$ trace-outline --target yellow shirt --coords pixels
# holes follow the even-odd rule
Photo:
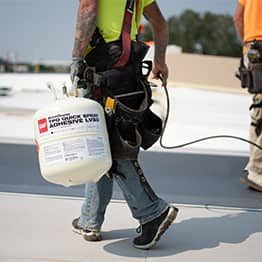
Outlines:
[[[98,27],[101,34],[106,42],[110,42],[115,41],[120,39],[125,11],[126,5],[127,0],[99,0],[98,5],[97,27]],[[132,19],[131,36],[131,40],[135,40],[137,34],[144,8],[154,2],[154,0],[139,0],[138,13],[136,9],[136,1],[134,1],[134,11]],[[86,55],[90,51],[90,47],[88,47],[85,53]]]
[[[258,40],[262,40],[262,19],[261,15],[262,11],[262,0],[239,0],[239,3],[244,6],[244,42],[248,42],[256,39]]]

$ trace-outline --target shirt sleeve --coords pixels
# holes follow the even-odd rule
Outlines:
[[[246,4],[246,0],[238,0],[239,4],[243,5],[244,6]]]

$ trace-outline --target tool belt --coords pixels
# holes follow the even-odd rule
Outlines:
[[[248,68],[244,67],[244,66],[239,68],[239,74],[237,77],[240,79],[242,88],[248,88],[248,92],[252,94],[255,94],[262,93],[262,63],[256,63],[254,64],[250,64]]]
[[[83,78],[92,83],[92,89],[89,93],[89,97],[100,102],[105,109],[108,131],[111,149],[112,159],[137,159],[138,154],[141,146],[145,150],[152,146],[157,141],[161,134],[162,130],[162,120],[149,109],[152,104],[152,95],[150,83],[146,80],[152,68],[151,61],[141,62],[146,53],[144,45],[139,51],[138,45],[132,45],[132,51],[130,60],[125,66],[117,68],[111,68],[117,56],[108,56],[112,49],[116,55],[117,45],[119,48],[119,43],[109,43],[107,51],[100,49],[103,53],[107,53],[106,59],[97,50],[90,53],[85,59],[87,63],[87,67],[84,73]]]
[[[244,58],[242,57],[240,61],[240,65],[236,77],[240,79],[242,88],[248,88],[248,92],[252,94],[255,94],[262,93],[262,41],[255,41],[256,49],[253,48],[252,51],[255,50],[258,55],[259,58],[255,59],[250,59],[249,57],[249,62],[247,67],[244,63]],[[252,47],[252,43],[251,43],[247,52],[247,56]],[[251,55],[254,56],[254,52],[252,52]]]
[[[147,149],[153,145],[156,142],[160,135],[162,130],[162,120],[149,109],[152,104],[152,97],[150,85],[146,80],[140,77],[136,78],[136,70],[131,64],[119,69],[112,69],[104,72],[103,77],[104,80],[103,91],[106,100],[109,98],[114,100],[114,105],[108,108],[105,100],[105,105],[111,149],[112,157],[114,159],[137,159],[140,147]]]

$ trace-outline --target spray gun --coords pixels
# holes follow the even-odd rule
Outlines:
[[[80,97],[89,98],[91,94],[93,86],[91,83],[90,83],[85,79],[81,79],[77,76],[75,76],[73,82],[72,87],[73,91],[73,95],[76,97]]]

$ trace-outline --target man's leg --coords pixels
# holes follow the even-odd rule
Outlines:
[[[259,191],[262,191],[262,150],[252,145],[250,147],[250,154],[248,163],[245,169],[247,170],[248,174],[248,176],[244,178],[245,182],[246,182],[250,185],[249,186]],[[249,134],[250,134],[250,140],[260,146],[262,146],[262,94],[256,94],[253,98],[253,102],[251,114],[251,122]]]
[[[176,217],[178,211],[175,207],[171,206],[163,200],[157,196],[146,180],[140,167],[137,160],[117,160],[116,172],[114,176],[124,194],[126,200],[133,215],[133,217],[137,219],[141,225],[142,233],[140,236],[134,239],[134,243],[135,247],[143,249],[148,249],[154,246],[161,236]]]
[[[85,197],[83,205],[82,204],[81,214],[79,218],[74,219],[72,224],[74,232],[82,234],[86,240],[92,241],[96,241],[101,240],[100,230],[104,220],[104,216],[107,206],[111,199],[112,195],[113,183],[112,179],[105,175],[96,183],[87,183],[85,186]]]

